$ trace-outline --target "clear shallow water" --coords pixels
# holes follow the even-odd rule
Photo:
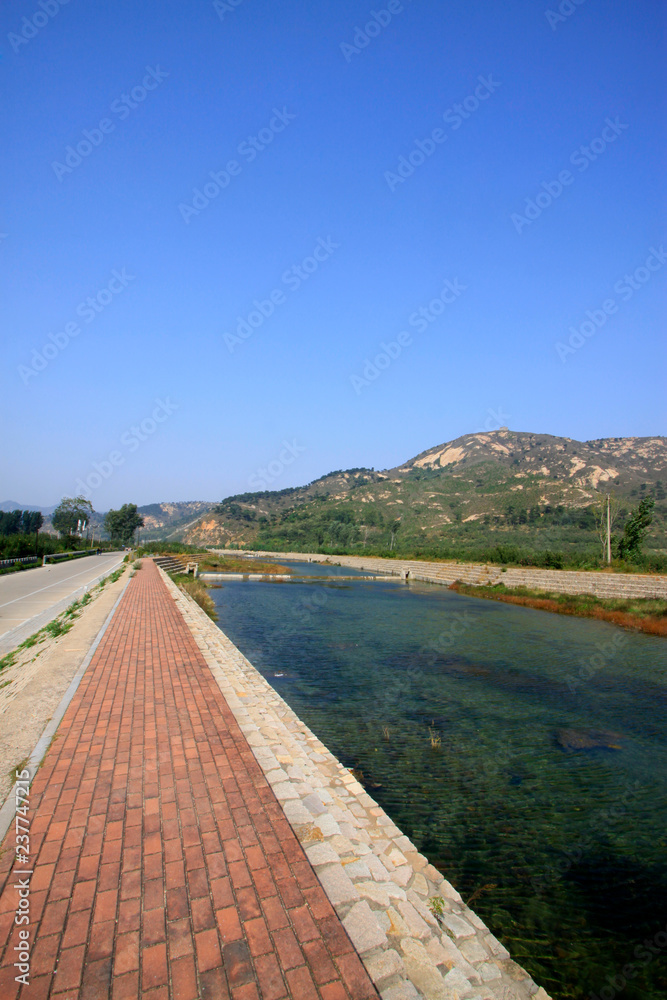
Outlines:
[[[436,586],[334,580],[329,583],[271,583],[232,581],[211,592],[219,611],[219,625],[341,761],[361,773],[368,790],[463,895],[543,987],[556,998],[582,998],[598,993],[631,962],[636,974],[616,996],[631,1000],[667,998],[667,935],[654,946],[660,954],[634,950],[667,928],[667,645],[658,638],[622,631],[611,625],[468,598]],[[294,564],[295,572],[327,572],[325,566]]]

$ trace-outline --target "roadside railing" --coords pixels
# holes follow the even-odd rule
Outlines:
[[[22,563],[39,562],[39,556],[27,556],[25,557],[21,557],[5,559],[0,559],[0,569],[11,565]]]
[[[82,556],[95,555],[99,555],[102,549],[96,548],[94,549],[74,550],[66,552],[44,555],[42,565],[45,566],[49,560],[56,561],[61,561]]]

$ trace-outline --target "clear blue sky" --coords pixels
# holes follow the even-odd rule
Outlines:
[[[664,17],[660,3],[586,0],[556,21],[557,2],[396,0],[191,2],[46,0],[9,0],[0,13],[1,128],[10,153],[0,167],[4,208],[0,215],[3,446],[1,498],[48,506],[89,478],[94,506],[220,497],[250,489],[261,468],[272,463],[275,489],[308,481],[332,469],[360,466],[390,467],[429,447],[483,427],[545,432],[579,439],[664,433],[664,316],[667,234],[661,197],[665,77]],[[384,341],[396,356],[360,382]],[[257,300],[269,316],[251,316],[257,326],[237,328]]]

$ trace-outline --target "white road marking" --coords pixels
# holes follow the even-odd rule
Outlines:
[[[42,588],[40,588],[31,593],[22,596],[0,605],[1,608],[8,606],[21,600],[26,600],[38,593],[56,586],[61,586],[68,583],[71,580],[73,580],[82,575],[86,575],[90,570],[86,570],[63,579],[55,583]]]

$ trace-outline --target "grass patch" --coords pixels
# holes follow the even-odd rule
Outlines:
[[[207,555],[198,559],[200,572],[209,572],[248,573],[277,574],[284,575],[293,573],[292,568],[268,560],[250,559],[241,557],[225,556],[219,557]]]
[[[467,596],[481,597],[558,613],[604,620],[621,626],[635,628],[650,634],[667,636],[667,600],[652,598],[602,598],[587,594],[574,595],[535,590],[525,587],[508,588],[503,583],[492,586],[476,586],[455,582],[449,588]]]
[[[0,671],[15,664],[19,651],[29,649],[38,644],[42,644],[48,638],[57,638],[69,632],[74,623],[74,619],[78,618],[84,608],[92,601],[93,595],[88,591],[83,594],[81,598],[75,601],[59,616],[19,644],[15,649],[0,660]],[[0,687],[7,685],[3,683]]]
[[[97,587],[101,590],[109,583],[115,583],[120,577],[123,573],[125,569],[125,565],[122,565],[112,573],[105,577],[98,583]]]
[[[73,627],[73,622],[68,622],[58,618],[56,618],[45,626],[44,632],[51,637],[56,638],[68,632]]]
[[[172,580],[198,604],[213,621],[217,621],[217,615],[214,603],[207,591],[209,590],[203,582],[189,575],[175,573],[177,574],[170,574]]]
[[[30,758],[26,756],[17,764],[9,768],[7,775],[11,780],[13,785],[17,781],[16,776],[17,772],[21,772],[25,767],[29,759]]]
[[[16,661],[17,655],[17,651],[12,651],[0,659],[0,672],[14,665]]]

